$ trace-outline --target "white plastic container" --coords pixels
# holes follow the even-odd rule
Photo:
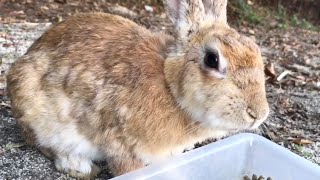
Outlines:
[[[270,177],[274,180],[320,180],[320,166],[317,165],[264,138],[255,134],[243,133],[216,142],[174,157],[167,161],[152,165],[115,178],[113,180],[149,179],[156,180],[242,180],[244,175],[249,175],[256,174],[259,176]]]

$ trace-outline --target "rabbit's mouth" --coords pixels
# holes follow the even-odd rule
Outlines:
[[[238,117],[228,118],[220,117],[216,115],[211,115],[208,117],[206,119],[204,124],[206,124],[206,127],[209,127],[214,130],[222,130],[226,131],[230,133],[235,133],[240,131],[251,130],[255,130],[267,119],[268,113],[266,113],[266,114],[263,118],[259,119],[254,118],[250,117]],[[247,119],[250,118],[249,120]]]
[[[250,126],[249,128],[250,130],[254,130],[258,128],[267,118],[269,113],[265,113],[267,114],[262,118],[258,120],[253,121]]]
[[[259,114],[255,113],[249,110],[251,109],[249,108],[248,107],[249,111],[248,109],[246,113],[247,115],[245,119],[250,123],[250,125],[248,129],[250,130],[254,130],[258,128],[267,118],[269,114],[269,108],[265,108],[260,110]]]

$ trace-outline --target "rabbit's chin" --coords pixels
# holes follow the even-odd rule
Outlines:
[[[244,124],[232,122],[229,122],[225,120],[223,121],[224,120],[219,121],[215,120],[216,121],[211,121],[207,123],[206,123],[208,128],[209,127],[214,131],[224,131],[228,133],[235,133],[248,130],[250,131],[254,131],[258,129],[259,128],[263,121],[259,122],[255,122],[251,124]]]
[[[243,123],[243,120],[241,124],[240,122],[242,121],[238,121],[234,119],[227,119],[213,115],[209,115],[211,116],[202,119],[200,123],[206,128],[211,129],[211,131],[218,132],[216,131],[223,132],[226,134],[229,133],[234,133],[246,130],[256,129],[262,122],[260,123]]]

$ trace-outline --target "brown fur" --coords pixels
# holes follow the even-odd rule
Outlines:
[[[109,164],[111,172],[118,175],[134,170],[149,163],[144,159],[166,157],[178,150],[183,150],[186,146],[210,137],[218,138],[227,133],[248,128],[256,121],[247,118],[240,113],[248,111],[244,107],[249,107],[257,120],[267,113],[268,107],[265,97],[263,69],[263,65],[258,47],[250,40],[240,35],[225,24],[209,25],[186,39],[181,38],[176,40],[165,34],[151,32],[126,19],[113,15],[98,13],[77,15],[54,26],[35,42],[24,56],[14,64],[8,75],[8,85],[14,114],[27,139],[33,144],[37,144],[41,148],[48,148],[51,154],[57,157],[64,155],[68,156],[67,151],[52,148],[45,145],[42,141],[46,134],[63,132],[64,128],[56,132],[53,126],[57,124],[62,125],[75,124],[77,132],[85,137],[102,151]],[[229,61],[227,78],[222,80],[211,76],[207,73],[207,69],[201,67],[203,53],[202,46],[212,41],[218,41],[223,54]],[[223,125],[209,126],[195,115],[191,109],[201,107],[204,115],[211,114],[215,110],[222,120]],[[60,169],[80,177],[93,177],[98,171],[96,170],[87,175],[80,174],[72,170]],[[180,42],[179,48],[185,46],[183,51],[173,49]],[[239,109],[239,104],[243,105],[243,109]]]
[[[13,66],[8,76],[9,90],[12,99],[13,109],[16,112],[20,111],[21,115],[16,116],[18,121],[23,129],[27,129],[28,125],[23,125],[28,118],[21,119],[20,116],[24,116],[25,109],[38,106],[40,108],[32,108],[32,116],[36,116],[43,108],[43,101],[38,101],[35,92],[43,92],[49,102],[55,99],[55,93],[61,93],[73,100],[74,104],[70,116],[78,120],[80,131],[101,146],[106,146],[106,151],[119,151],[119,148],[130,149],[138,143],[142,144],[151,153],[163,153],[162,147],[175,146],[179,141],[173,137],[183,137],[183,128],[189,121],[182,112],[178,111],[175,103],[168,92],[163,73],[163,65],[165,56],[166,44],[171,43],[172,39],[162,34],[152,34],[143,28],[131,23],[123,23],[123,39],[109,39],[113,33],[118,33],[119,24],[112,28],[112,24],[106,27],[102,21],[95,21],[97,15],[109,23],[110,15],[100,14],[84,14],[59,24],[46,33],[29,49],[28,54],[35,57],[39,48],[46,56],[39,56],[35,61],[22,59]],[[114,116],[110,115],[122,105],[127,105],[132,113],[139,112],[134,114],[134,119],[130,120],[115,114]],[[109,95],[97,98],[97,91],[103,91],[104,87],[114,94],[119,95],[115,99]],[[89,34],[92,34],[85,24],[91,22],[89,28],[93,27],[96,36],[105,37],[100,39],[98,46],[96,39],[91,39]],[[75,24],[83,28],[81,32],[75,33],[71,30]],[[51,63],[46,72],[36,71],[41,67],[46,67],[47,63]],[[112,148],[112,144],[118,140],[124,145]],[[103,102],[96,104],[91,100],[103,97]],[[121,127],[121,121],[129,121],[125,127]],[[63,44],[64,40],[68,40],[68,50]],[[110,47],[107,54],[102,47]],[[61,36],[54,36],[58,32],[64,32]],[[119,22],[128,20],[118,17]],[[161,131],[156,137],[154,131]],[[123,152],[124,156],[132,153],[130,152]],[[112,44],[120,44],[112,49]],[[97,85],[96,81],[102,81],[102,84]],[[55,57],[48,61],[48,56]],[[59,41],[59,37],[67,37]],[[26,137],[32,134],[30,130]],[[83,43],[87,47],[82,49]],[[129,170],[120,170],[124,173]],[[52,106],[59,111],[57,106]],[[122,165],[119,167],[130,168]],[[61,121],[68,121],[61,119],[57,119]],[[29,83],[34,82],[35,86]],[[160,110],[157,106],[163,107]],[[134,36],[141,34],[144,36]],[[26,66],[31,66],[28,70]],[[126,56],[129,52],[130,57]]]

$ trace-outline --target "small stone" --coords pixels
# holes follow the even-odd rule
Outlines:
[[[258,180],[258,178],[256,174],[253,174],[252,176],[252,180]]]
[[[250,35],[252,36],[248,36],[254,41],[256,41],[256,37],[254,35]]]
[[[147,12],[151,12],[151,14],[154,10],[153,7],[149,6],[150,5],[145,5],[144,7]]]
[[[109,6],[109,11],[112,13],[118,14],[126,17],[136,17],[137,15],[138,14],[133,11],[128,9],[128,8],[118,5],[110,7]]]
[[[255,31],[251,29],[249,29],[248,33],[252,35],[256,34],[255,33]]]

